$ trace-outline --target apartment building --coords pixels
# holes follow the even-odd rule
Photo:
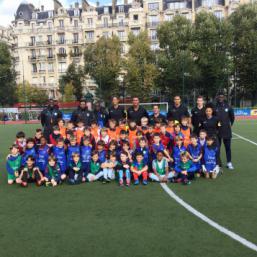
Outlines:
[[[73,62],[79,65],[83,65],[83,50],[90,44],[94,43],[101,37],[109,37],[113,35],[117,35],[122,43],[122,53],[125,54],[128,50],[127,39],[130,32],[136,35],[142,30],[147,30],[151,43],[151,49],[158,49],[157,30],[158,25],[164,21],[170,21],[176,15],[184,15],[185,17],[194,21],[196,13],[205,10],[209,12],[213,12],[217,17],[221,19],[226,17],[234,11],[239,5],[249,0],[140,0],[134,0],[130,3],[126,0],[121,4],[117,4],[116,0],[112,0],[112,4],[103,6],[98,3],[94,7],[84,0],[68,8],[63,6],[59,0],[53,0],[54,7],[53,10],[45,10],[43,5],[38,9],[31,4],[25,3],[20,4],[15,15],[15,19],[13,23],[13,53],[15,60],[15,68],[18,74],[17,81],[18,83],[22,82],[23,78],[28,81],[33,85],[47,91],[50,97],[59,97],[58,89],[59,79],[65,72],[69,64]],[[85,92],[94,92],[96,85],[90,78],[86,80],[84,87]]]

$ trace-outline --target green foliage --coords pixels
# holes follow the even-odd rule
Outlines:
[[[18,102],[26,102],[27,104],[31,103],[35,103],[41,106],[42,105],[43,105],[47,102],[48,98],[48,96],[47,91],[40,89],[36,87],[32,87],[26,80],[24,83],[25,84],[18,84],[16,94]]]
[[[71,102],[75,100],[74,97],[74,88],[72,84],[73,83],[70,83],[66,85],[64,89],[63,100],[65,102]]]
[[[252,99],[252,105],[256,104],[257,94],[257,28],[257,4],[242,5],[230,16],[229,20],[233,26],[233,55],[235,66],[235,75],[239,85],[237,85],[238,94],[239,98],[245,95],[251,99]]]
[[[153,89],[155,85],[155,81],[159,73],[157,68],[155,64],[155,57],[153,52],[150,48],[150,43],[146,32],[142,32],[137,36],[129,35],[129,41],[128,41],[130,48],[127,57],[124,61],[124,67],[125,75],[124,79],[126,88],[126,91],[129,96],[139,96],[145,100],[148,100]],[[141,93],[144,92],[144,94]]]
[[[11,55],[10,52],[9,48],[5,43],[1,42],[0,43],[0,97],[0,103],[2,106],[7,105],[11,105],[15,103],[17,99],[16,100],[15,92],[16,88],[15,77],[15,72],[13,68]]]
[[[66,74],[61,77],[59,82],[60,86],[60,91],[63,95],[65,93],[65,89],[66,85],[71,84],[72,84],[73,88],[73,94],[75,95],[76,99],[76,100],[80,100],[83,96],[83,87],[84,75],[84,71],[82,67],[81,66],[77,67],[76,66],[74,63],[71,63],[68,68],[66,72]]]
[[[109,101],[110,97],[115,94],[119,94],[119,83],[118,78],[121,66],[121,44],[118,38],[114,36],[115,37],[109,38],[102,37],[95,43],[97,44],[88,45],[84,53],[85,69],[84,68],[85,73],[89,75],[94,79],[98,86],[96,93],[98,97],[106,101]]]

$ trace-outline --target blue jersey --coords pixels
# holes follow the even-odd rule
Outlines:
[[[90,163],[91,159],[91,158],[92,147],[90,146],[81,146],[80,149],[80,156],[81,156],[80,160],[82,164],[85,163]]]
[[[52,151],[54,155],[57,160],[57,162],[60,168],[62,174],[64,174],[66,172],[67,168],[67,161],[65,149],[66,148],[62,147],[54,146]]]
[[[189,144],[187,150],[192,157],[194,159],[198,159],[200,156],[202,152],[202,147],[199,143],[195,146],[194,146],[191,144]],[[201,160],[197,161],[199,162],[193,162],[193,163],[196,167],[198,169],[202,168],[201,167]]]
[[[143,159],[144,163],[149,164],[150,162],[150,153],[148,147],[140,148],[142,147],[137,147],[135,151],[136,152],[134,153],[139,152],[143,154]]]
[[[160,145],[152,144],[152,158],[153,160],[156,159],[156,155],[158,151],[164,151],[165,149],[164,145],[162,143],[158,144]]]
[[[69,146],[67,150],[67,163],[69,167],[69,163],[73,160],[72,156],[75,152],[76,153],[80,154],[80,147],[77,145],[73,146]]]
[[[106,151],[104,150],[100,151],[98,151],[99,158],[99,162],[102,163],[104,163],[106,160]]]
[[[35,147],[31,147],[33,148],[26,148],[26,149],[22,157],[22,166],[25,166],[28,156],[33,156],[35,159],[36,161],[36,156],[37,156],[36,152]]]
[[[216,147],[208,147],[207,144],[204,148],[203,158],[203,162],[207,171],[212,171],[214,169],[217,164],[218,148]]]
[[[182,145],[183,146],[179,147],[177,145],[173,147],[173,154],[174,164],[175,166],[179,163],[181,158],[180,157],[180,156],[182,152],[186,152],[186,147]]]
[[[44,173],[45,170],[48,163],[49,151],[49,146],[47,145],[43,146],[45,147],[41,147],[41,146],[38,148],[36,160],[36,165],[39,169],[40,171]]]

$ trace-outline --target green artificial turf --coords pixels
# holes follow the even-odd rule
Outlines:
[[[119,188],[116,183],[105,185],[98,183],[73,186],[64,185],[54,188],[38,188],[33,185],[25,189],[16,185],[8,186],[6,182],[5,157],[17,131],[22,129],[29,135],[33,135],[36,125],[1,125],[0,130],[1,139],[0,152],[1,175],[0,180],[0,257],[42,257],[68,257],[79,256],[100,257],[104,256],[117,257],[202,257],[246,257],[257,256],[257,254],[217,231],[190,214],[167,195],[157,183],[152,183],[145,187]],[[233,140],[233,154],[236,170],[232,172],[224,170],[224,174],[215,181],[199,179],[188,186],[169,184],[171,188],[187,202],[214,220],[253,242],[257,244],[257,184],[257,147],[241,140]],[[250,127],[245,120],[235,125],[235,131],[241,135],[255,140],[257,133],[253,127],[255,123],[249,121]]]

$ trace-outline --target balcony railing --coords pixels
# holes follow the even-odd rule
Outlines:
[[[67,53],[59,53],[57,54],[58,58],[66,58],[67,57]]]
[[[70,57],[76,58],[77,56],[77,58],[82,56],[83,53],[81,52],[70,52]]]

